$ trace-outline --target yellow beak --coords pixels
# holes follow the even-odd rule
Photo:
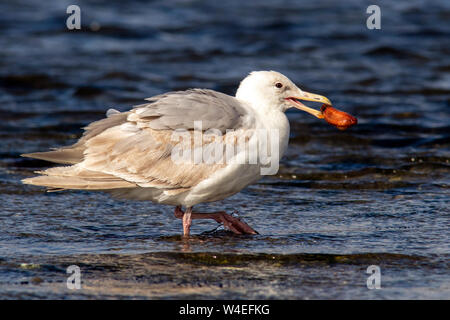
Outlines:
[[[318,102],[324,104],[331,106],[332,105],[331,101],[327,98],[323,96],[316,94],[303,91],[300,92],[302,93],[297,96],[290,97],[286,99],[289,102],[296,108],[309,113],[321,119],[324,118],[324,117],[321,111],[308,107],[299,101],[297,100],[302,100]]]

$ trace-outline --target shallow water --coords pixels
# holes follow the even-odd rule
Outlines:
[[[65,24],[67,2],[45,3],[33,0],[0,2],[0,138],[0,298],[139,298],[376,299],[450,299],[449,256],[450,106],[450,6],[447,1],[382,3],[382,30],[368,30],[365,25],[367,2],[291,1],[268,1],[249,3],[234,1],[207,3],[194,1],[158,2],[128,1],[122,4],[109,1],[81,2],[82,31],[66,31]],[[290,147],[277,175],[266,178],[221,203],[199,205],[198,211],[235,210],[261,234],[254,236],[234,236],[222,231],[210,233],[217,225],[209,221],[194,221],[192,239],[181,240],[181,222],[173,218],[173,208],[150,203],[116,200],[103,193],[77,192],[46,193],[40,188],[21,185],[20,180],[49,165],[42,161],[20,158],[20,154],[73,143],[87,123],[102,118],[109,107],[125,110],[154,94],[193,87],[206,87],[233,95],[241,79],[251,70],[270,69],[281,71],[306,90],[326,95],[336,106],[358,117],[358,125],[343,132],[301,112],[289,112],[291,131]],[[82,270],[82,289],[73,291],[66,289],[66,267],[75,264]],[[378,265],[381,269],[381,290],[367,290],[367,266]]]

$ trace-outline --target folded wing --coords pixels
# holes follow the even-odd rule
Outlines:
[[[221,150],[216,148],[218,143],[223,143],[227,138],[226,130],[232,128],[235,132],[253,130],[251,125],[252,119],[236,98],[210,90],[193,89],[188,91],[172,92],[147,99],[148,103],[137,106],[131,110],[123,113],[111,112],[108,117],[87,126],[84,134],[78,142],[72,146],[41,153],[27,154],[25,156],[66,164],[72,164],[71,166],[54,168],[39,172],[41,176],[22,180],[24,183],[45,186],[51,189],[88,189],[101,190],[121,188],[134,188],[138,187],[162,189],[166,192],[173,194],[186,191],[224,167],[226,163],[211,163],[188,161],[173,162],[172,155],[175,147],[178,151],[195,153],[200,147],[204,150]],[[199,120],[202,131],[213,130],[222,136],[195,144],[193,132],[194,126],[198,129]],[[180,140],[179,130],[192,134],[190,140]]]

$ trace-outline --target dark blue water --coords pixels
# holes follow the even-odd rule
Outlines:
[[[400,299],[450,299],[449,245],[450,125],[450,5],[448,1],[417,1],[381,2],[381,30],[366,29],[366,9],[372,1],[186,1],[80,1],[82,30],[66,30],[66,9],[71,1],[5,1],[0,2],[0,298],[157,298]],[[103,117],[107,108],[126,110],[146,98],[166,91],[200,87],[234,94],[240,80],[253,70],[275,70],[285,74],[305,90],[325,95],[338,107],[357,116],[359,124],[344,133],[304,113],[290,111],[291,133],[290,147],[276,176],[267,177],[231,198],[218,203],[198,206],[198,210],[235,210],[261,234],[253,237],[233,236],[224,232],[206,233],[217,227],[214,222],[194,221],[191,240],[181,240],[181,222],[173,217],[173,208],[144,202],[120,201],[101,193],[79,192],[46,193],[40,188],[21,185],[20,180],[51,164],[42,161],[20,158],[20,154],[71,144],[82,134],[82,127]],[[82,269],[83,289],[71,291],[65,287],[67,266],[74,264]],[[381,267],[381,290],[368,290],[366,285],[368,265]]]

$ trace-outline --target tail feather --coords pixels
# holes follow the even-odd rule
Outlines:
[[[75,165],[74,166],[58,167],[48,169],[44,171],[36,171],[42,175],[21,180],[25,184],[47,187],[50,191],[58,191],[66,189],[91,190],[104,190],[122,188],[132,188],[137,186],[135,184],[111,175],[83,169]]]
[[[44,160],[56,163],[65,164],[75,164],[83,161],[83,150],[80,148],[63,148],[45,152],[40,152],[24,154],[21,155],[22,157],[26,157]]]
[[[129,188],[137,186],[125,181],[92,181],[84,179],[73,177],[68,178],[66,177],[44,176],[38,176],[31,178],[24,179],[21,181],[25,184],[47,187],[51,191],[59,191],[67,189],[88,190],[105,190],[121,188]]]
[[[109,109],[106,118],[94,122],[85,127],[85,131],[82,137],[73,145],[46,152],[40,152],[24,154],[20,156],[44,160],[62,164],[76,164],[82,162],[84,158],[84,152],[86,148],[85,142],[108,129],[122,124],[126,122],[129,112],[125,112],[121,113],[113,109]]]

